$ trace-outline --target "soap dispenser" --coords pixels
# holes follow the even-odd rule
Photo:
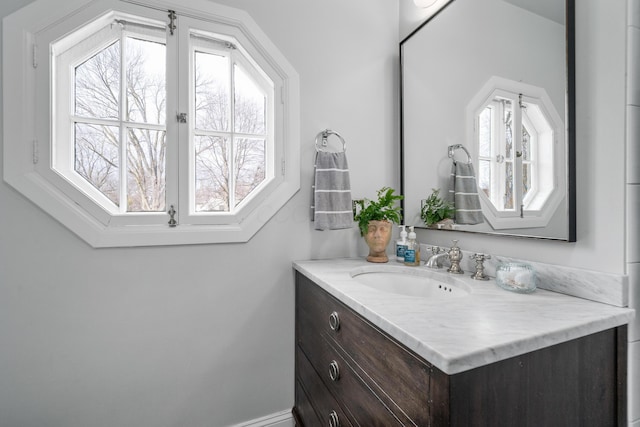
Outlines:
[[[408,234],[406,230],[406,225],[400,225],[401,230],[400,233],[400,238],[396,242],[396,260],[399,262],[404,262],[405,251],[407,248],[407,238]]]
[[[416,238],[416,234],[414,230],[414,226],[410,226],[410,232],[408,233],[407,248],[404,254],[404,264],[408,266],[420,266],[420,247],[419,243]]]

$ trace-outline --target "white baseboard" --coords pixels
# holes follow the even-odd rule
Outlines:
[[[263,417],[238,424],[228,427],[294,427],[294,422],[293,417],[290,410],[280,412],[276,413]]]

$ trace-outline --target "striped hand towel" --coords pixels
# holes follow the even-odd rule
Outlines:
[[[316,230],[329,230],[344,229],[353,227],[353,216],[348,165],[345,152],[328,152],[320,151],[316,153],[314,185],[313,190],[313,200],[311,208],[312,216]]]
[[[458,161],[453,163],[451,171],[449,194],[450,200],[454,203],[455,211],[455,221],[459,224],[478,224],[484,222],[477,188],[476,179],[472,163],[466,163]]]

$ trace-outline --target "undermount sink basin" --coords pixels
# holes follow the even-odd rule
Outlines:
[[[447,276],[446,273],[429,271],[422,267],[413,267],[386,265],[361,267],[350,272],[351,277],[358,282],[373,289],[384,292],[416,297],[446,299],[469,295],[470,289],[468,285],[454,277]]]

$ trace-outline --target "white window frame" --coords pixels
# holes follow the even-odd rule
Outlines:
[[[181,93],[186,95],[179,102],[192,119],[188,121],[188,135],[185,140],[189,140],[189,144],[185,144],[180,148],[188,150],[181,152],[180,159],[186,159],[188,163],[181,164],[181,170],[189,172],[180,179],[189,179],[194,176],[194,158],[189,154],[193,152],[193,143],[194,137],[198,131],[195,127],[195,110],[193,101],[194,97],[193,70],[195,66],[193,62],[195,50],[204,51],[208,50],[189,46],[189,62],[182,65],[182,72],[190,77],[184,80]],[[269,188],[278,184],[277,172],[274,167],[274,158],[278,158],[278,147],[274,145],[274,127],[269,127],[265,136],[267,146],[266,153],[266,178],[240,205],[241,209],[252,210],[257,209],[260,204],[264,203],[265,193],[269,193]],[[194,197],[194,185],[190,180],[188,193],[182,192],[180,196],[181,206],[188,206],[186,214],[189,224],[226,224],[233,213],[219,212],[213,215],[206,212],[196,212],[195,207],[190,202]],[[268,79],[268,76],[257,75],[258,64],[251,64],[252,58],[249,53],[245,51],[243,45],[238,45],[237,49],[242,51],[238,54],[229,54],[232,59],[231,67],[236,64],[242,67],[244,71],[255,80]],[[276,128],[282,126],[281,118],[274,113],[275,98],[268,96],[266,116],[267,122],[275,115]],[[211,33],[210,37],[225,40],[237,45],[237,40],[225,36],[221,34]],[[187,29],[191,30],[192,20],[187,17],[182,19],[181,27],[183,31]],[[236,134],[234,129],[220,133],[228,134],[232,139]],[[223,30],[216,25],[211,25],[212,29]],[[198,29],[194,27],[194,32],[199,33]],[[233,110],[233,102],[229,107]],[[233,111],[229,114],[233,117]]]
[[[299,80],[297,72],[246,12],[204,0],[71,0],[53,3],[48,0],[37,0],[3,19],[3,50],[4,180],[13,187],[94,247],[140,246],[239,242],[247,242],[300,189],[299,135]],[[51,104],[51,88],[49,72],[51,58],[49,43],[112,11],[168,22],[167,10],[176,10],[178,22],[198,18],[211,22],[215,32],[234,38],[260,66],[274,83],[273,113],[276,119],[273,134],[272,178],[237,214],[215,215],[215,222],[181,209],[175,216],[179,226],[168,227],[169,216],[166,212],[149,215],[119,215],[108,211],[78,190],[52,168],[51,136],[53,127],[51,119],[56,110]],[[189,155],[174,153],[167,153],[167,168],[186,175],[189,166]],[[190,126],[181,126],[170,118],[178,112],[167,111],[167,135],[174,131],[182,141],[190,140]],[[176,93],[167,93],[180,107],[180,111],[189,111],[188,101],[182,90],[182,98]],[[179,204],[183,206],[189,194],[181,190]],[[180,150],[189,150],[189,144],[180,144]],[[173,183],[167,182],[167,193],[178,190],[168,188]],[[167,44],[178,40],[167,36]],[[186,24],[177,30],[187,31]],[[167,206],[173,203],[167,198]],[[190,111],[188,117],[195,117]]]
[[[551,127],[542,134],[535,136],[538,140],[531,155],[532,159],[538,166],[553,170],[553,174],[538,174],[532,178],[532,188],[523,200],[518,177],[514,189],[514,210],[498,209],[483,191],[479,191],[480,201],[485,219],[495,229],[509,229],[546,227],[566,196],[565,131],[564,122],[558,113],[545,90],[535,86],[499,77],[493,76],[483,86],[470,101],[467,106],[467,118],[468,140],[472,141],[474,167],[479,171],[479,130],[478,115],[498,97],[511,99],[514,104],[514,123],[522,122],[538,129],[545,127],[541,123],[543,119]],[[523,103],[537,105],[536,112],[523,117],[517,105],[521,99]],[[520,150],[521,142],[520,128],[514,125],[514,152]],[[522,159],[516,157],[514,163],[514,176],[522,177]],[[520,204],[525,207],[521,213]],[[498,188],[492,188],[493,193]]]
[[[111,224],[118,222],[129,225],[151,225],[160,221],[165,212],[126,213],[126,205],[117,207],[102,193],[75,171],[75,158],[71,144],[73,131],[72,124],[67,122],[67,116],[63,111],[72,111],[75,100],[73,95],[73,71],[75,67],[112,43],[116,35],[121,42],[125,37],[133,33],[128,29],[123,29],[120,34],[115,34],[101,42],[93,50],[75,49],[73,45],[81,44],[88,33],[90,37],[101,37],[92,28],[112,27],[113,22],[125,18],[114,12],[109,12],[75,33],[69,38],[55,44],[65,51],[64,60],[52,61],[51,98],[53,105],[51,120],[51,136],[58,141],[53,147],[50,160],[51,170],[67,181],[69,185],[59,185],[60,190],[85,209],[96,211],[96,204],[103,210]],[[98,119],[94,122],[115,122],[116,126],[154,128],[166,130],[167,126],[142,123],[136,127],[134,122],[127,122],[123,116],[115,119],[104,120]],[[163,29],[166,24],[162,21],[145,19],[141,24]],[[126,150],[126,131],[121,135],[123,142],[121,150]],[[146,35],[145,39],[166,42],[156,36]],[[166,15],[153,10],[161,20]],[[120,174],[127,173],[121,165]],[[56,56],[56,52],[52,48],[52,56]],[[71,119],[75,118],[75,113],[71,113]],[[118,33],[117,29],[109,32]],[[43,173],[50,173],[43,168]],[[120,194],[121,203],[124,195]],[[61,141],[68,141],[67,145]],[[46,166],[43,161],[41,166]]]
[[[507,158],[501,154],[506,152],[506,125],[503,120],[504,114],[504,105],[495,99],[499,98],[510,100],[513,106],[518,103],[517,94],[508,94],[504,93],[498,94],[494,92],[494,98],[483,108],[491,110],[491,134],[496,136],[492,137],[491,154],[487,156],[478,155],[478,161],[490,161],[492,182],[490,199],[498,215],[503,217],[516,216],[520,214],[520,203],[528,211],[536,210],[531,203],[535,200],[539,200],[541,206],[548,196],[548,192],[541,191],[541,188],[546,186],[537,181],[542,174],[537,172],[539,144],[541,139],[538,135],[537,129],[527,114],[525,109],[522,114],[516,113],[512,119],[514,131],[519,128],[518,116],[530,135],[530,146],[529,161],[516,155],[521,149],[521,138],[513,136],[513,154],[511,158]],[[506,193],[507,163],[511,163],[514,177],[511,183],[514,187],[514,205],[511,209],[495,207],[503,204],[502,195]],[[531,181],[531,187],[527,195],[521,196],[519,185],[520,181],[517,177],[523,176],[524,164],[530,165]],[[476,137],[479,143],[479,134],[477,130]],[[496,160],[499,155],[500,161]]]

